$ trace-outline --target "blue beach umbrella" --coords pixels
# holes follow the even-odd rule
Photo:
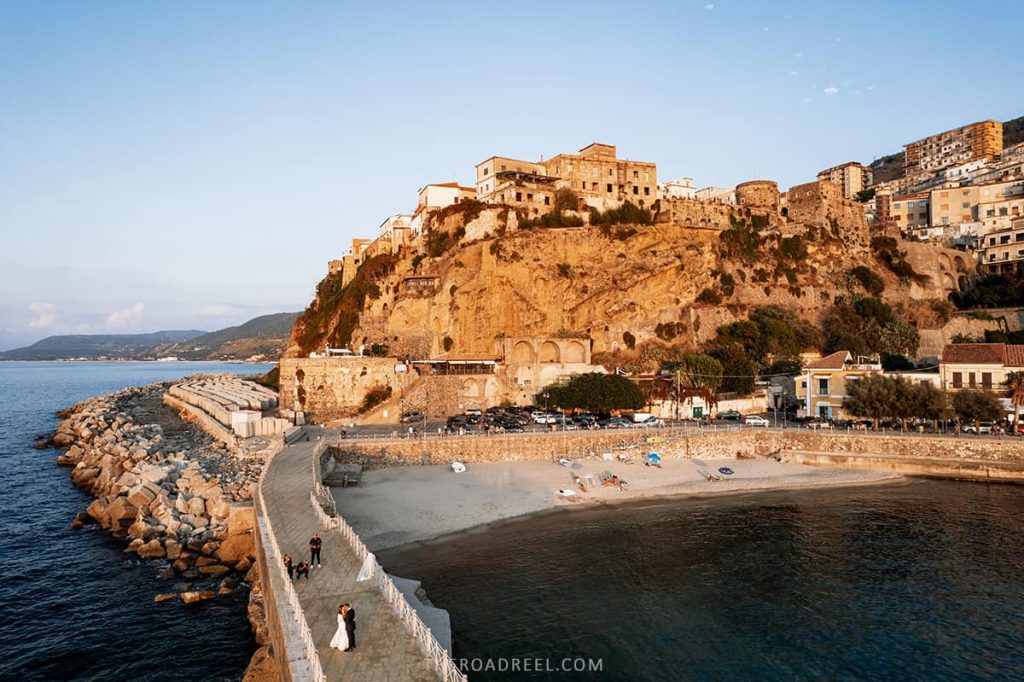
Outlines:
[[[731,468],[723,466],[718,469],[719,472],[724,475],[733,475],[735,472]]]
[[[651,464],[661,464],[661,457],[658,453],[651,452],[646,455],[646,460]]]

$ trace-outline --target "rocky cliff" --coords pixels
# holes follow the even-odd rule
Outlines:
[[[910,310],[931,299],[943,298],[958,285],[957,269],[970,269],[966,259],[955,263],[941,248],[916,244],[913,275],[897,277],[877,255],[860,206],[842,198],[831,183],[809,183],[780,195],[772,182],[756,181],[736,188],[740,204],[733,206],[688,200],[662,201],[652,224],[616,224],[607,220],[580,227],[527,227],[508,207],[475,207],[464,212],[447,210],[418,239],[394,252],[369,253],[345,286],[339,272],[320,282],[317,297],[293,328],[287,356],[301,357],[324,346],[379,344],[378,352],[423,357],[493,354],[501,336],[572,336],[591,339],[594,352],[612,350],[656,338],[699,345],[711,337],[719,325],[744,317],[749,310],[769,302],[793,308],[814,323],[837,294],[851,290],[850,269],[865,264],[885,281],[885,300]]]

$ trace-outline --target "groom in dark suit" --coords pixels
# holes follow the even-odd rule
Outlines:
[[[347,610],[344,616],[344,619],[349,645],[346,651],[350,651],[355,648],[355,632],[356,626],[354,608],[352,608],[350,604],[346,603]]]

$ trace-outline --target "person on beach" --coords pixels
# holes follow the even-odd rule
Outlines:
[[[287,553],[283,557],[283,562],[288,574],[289,579],[294,579],[294,571],[293,560]]]
[[[304,577],[309,580],[310,564],[303,560],[296,566],[295,571],[295,579],[298,580]]]
[[[348,644],[346,651],[350,651],[355,648],[355,631],[356,627],[355,618],[355,612],[353,607],[348,603],[342,605],[343,611],[343,618],[345,625]]]
[[[349,651],[349,640],[347,628],[347,623],[345,619],[345,604],[339,606],[337,618],[337,628],[330,642],[330,647],[343,651]]]
[[[318,533],[314,532],[314,533],[309,541],[310,554],[311,553],[310,565],[316,565],[319,569],[321,566],[321,556],[322,540],[319,538]]]

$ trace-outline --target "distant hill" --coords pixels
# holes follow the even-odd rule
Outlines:
[[[157,345],[183,342],[207,334],[201,330],[169,330],[142,334],[59,335],[45,338],[29,346],[0,353],[0,358],[8,360],[50,360],[74,358],[132,358],[147,351]]]
[[[159,357],[175,356],[184,359],[245,359],[260,355],[275,359],[283,352],[298,313],[277,313],[254,318],[241,325],[227,328],[206,334],[177,343],[165,344],[151,349],[151,353]]]
[[[896,153],[881,157],[870,164],[873,172],[873,183],[887,182],[903,176],[904,152]],[[1003,122],[1003,144],[1005,148],[1024,141],[1024,116]]]
[[[283,351],[298,313],[277,313],[254,318],[241,325],[212,332],[197,330],[160,331],[145,334],[95,335],[63,335],[47,337],[29,346],[0,353],[1,360],[34,360],[97,359],[101,358],[135,360],[175,357],[190,360],[244,360],[261,356],[268,359],[276,359]]]

